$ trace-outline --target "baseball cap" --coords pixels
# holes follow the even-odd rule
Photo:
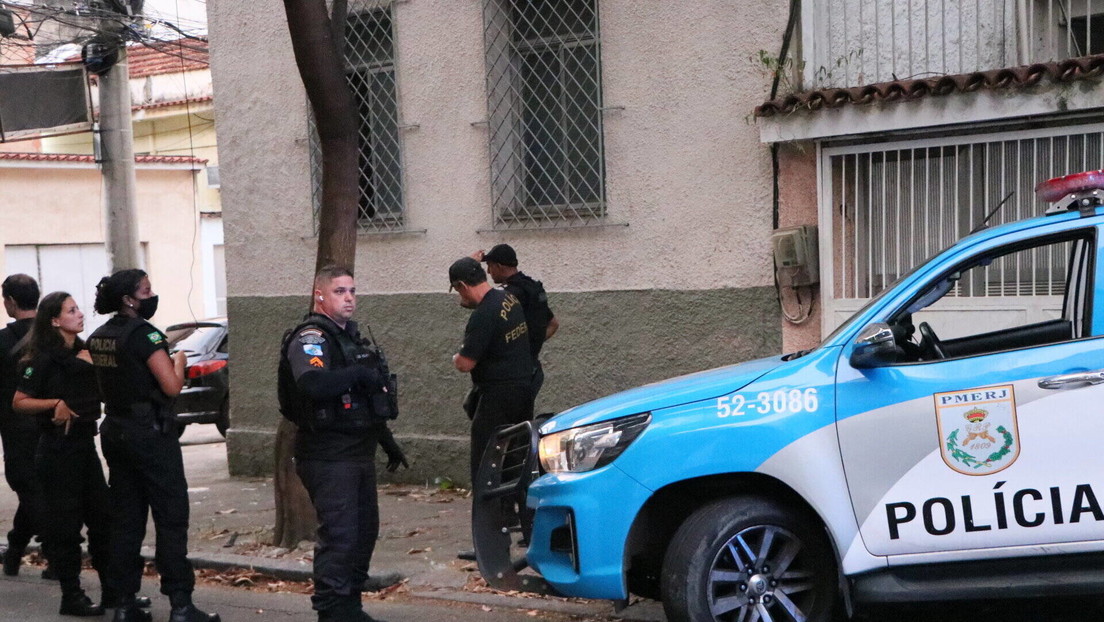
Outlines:
[[[467,282],[472,279],[486,281],[486,274],[480,263],[471,257],[464,257],[453,262],[448,271],[450,286],[450,292],[453,288],[453,284],[459,281]]]
[[[485,253],[483,257],[483,261],[488,261],[511,267],[516,267],[518,262],[515,250],[507,244],[498,244]]]

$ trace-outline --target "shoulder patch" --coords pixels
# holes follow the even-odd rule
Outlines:
[[[163,337],[159,331],[155,331],[148,334],[147,337],[151,343],[155,344],[159,344],[163,342]]]
[[[305,354],[312,356],[323,356],[323,351],[321,344],[304,344],[302,347]]]
[[[325,339],[323,331],[317,328],[308,328],[299,332],[298,339],[301,344],[320,344],[325,343]]]
[[[30,366],[27,366],[23,374],[24,379],[25,378],[29,378],[33,375],[34,371],[34,368]]]
[[[310,365],[315,367],[324,368],[325,366],[324,362],[316,356],[310,359],[309,362]]]

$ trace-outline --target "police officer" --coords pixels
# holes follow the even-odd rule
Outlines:
[[[295,449],[296,470],[314,505],[319,525],[313,563],[314,591],[311,602],[320,622],[368,622],[374,619],[361,609],[361,596],[368,578],[369,566],[379,532],[379,516],[374,459],[377,443],[387,452],[389,471],[408,463],[385,423],[393,414],[389,383],[380,371],[375,346],[361,337],[352,318],[356,310],[356,289],[352,273],[343,267],[329,266],[320,269],[314,280],[313,311],[294,332],[286,351],[297,389],[307,398],[307,412],[300,413]]]
[[[99,393],[91,360],[79,335],[84,329],[84,315],[68,292],[53,292],[42,300],[21,361],[25,364],[11,405],[15,413],[37,422],[42,431],[36,455],[36,475],[42,487],[42,500],[49,520],[43,520],[43,530],[49,542],[49,562],[56,571],[62,592],[59,614],[77,616],[98,616],[104,613],[102,605],[95,605],[80,587],[82,525],[88,526],[88,547],[93,566],[100,574],[106,603],[114,600],[105,576],[109,550],[107,530],[109,525],[108,490],[94,438],[101,413]]]
[[[559,327],[559,321],[554,315],[548,304],[548,298],[542,283],[518,270],[518,259],[515,251],[509,244],[499,244],[486,251],[476,251],[472,256],[475,260],[486,262],[486,271],[495,283],[500,285],[520,300],[528,328],[528,339],[534,368],[532,390],[534,401],[543,384],[544,374],[539,358],[543,344],[555,334]]]
[[[482,267],[476,259],[465,257],[454,262],[449,269],[450,288],[457,291],[462,306],[473,310],[467,323],[461,348],[452,358],[455,369],[470,374],[473,386],[463,406],[471,422],[470,468],[473,483],[484,449],[497,428],[531,419],[533,414],[532,378],[533,369],[527,333],[529,329],[519,299],[508,291],[492,288]]]
[[[181,391],[186,358],[182,351],[169,356],[166,336],[148,322],[157,311],[158,297],[153,294],[149,278],[142,269],[123,270],[101,280],[96,289],[95,310],[101,314],[116,314],[90,336],[88,343],[106,416],[101,428],[101,447],[110,470],[111,534],[111,558],[108,575],[110,586],[119,596],[114,622],[150,621],[151,617],[136,599],[144,566],[140,552],[148,514],[152,512],[156,534],[156,565],[161,577],[161,591],[171,599],[170,622],[219,622],[219,615],[204,613],[193,605],[194,573],[187,556],[189,502],[178,433],[168,404]]]
[[[41,489],[34,473],[34,456],[40,433],[38,426],[32,418],[13,414],[11,405],[18,378],[18,361],[29,338],[29,332],[35,317],[40,294],[37,282],[27,274],[13,274],[6,278],[0,287],[6,312],[14,320],[0,331],[0,436],[2,440],[5,478],[19,499],[11,530],[7,534],[8,548],[3,557],[3,573],[10,576],[17,575],[26,547],[33,536],[39,535],[41,541],[40,525],[42,520]]]

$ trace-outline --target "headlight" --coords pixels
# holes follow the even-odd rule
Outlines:
[[[546,472],[583,472],[595,469],[610,463],[628,447],[650,423],[650,412],[571,429],[541,437],[539,447],[539,453],[542,466]]]

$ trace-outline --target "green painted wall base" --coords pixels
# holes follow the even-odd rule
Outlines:
[[[663,290],[551,293],[551,304],[561,324],[560,332],[546,344],[542,355],[547,383],[537,400],[537,412],[556,412],[586,401],[649,382],[780,352],[781,328],[773,288],[685,291]],[[466,485],[468,478],[468,421],[460,407],[471,381],[452,367],[451,356],[459,348],[469,311],[458,307],[456,296],[441,294],[360,296],[357,320],[368,324],[388,355],[393,371],[399,374],[401,416],[392,426],[412,462],[412,468],[391,477],[411,483],[429,482],[444,477]],[[275,429],[280,417],[275,398],[275,373],[281,336],[300,319],[308,302],[306,297],[229,297],[228,304],[231,329],[231,429],[227,437],[230,474],[246,476],[271,475]]]

